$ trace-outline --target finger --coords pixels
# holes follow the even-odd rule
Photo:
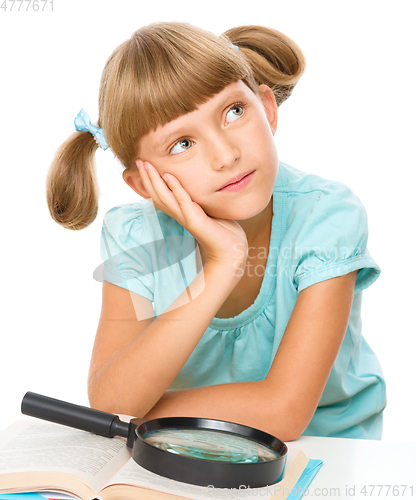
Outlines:
[[[207,214],[198,203],[194,202],[188,193],[183,187],[178,179],[170,174],[165,174],[168,180],[168,184],[171,191],[175,197],[177,205],[183,217],[186,228],[192,230],[196,225],[196,229],[200,228],[200,224],[205,222],[207,218]]]
[[[147,170],[145,169],[144,162],[140,160],[139,160],[135,162],[137,166],[139,171],[141,181],[151,199],[153,200],[157,199],[157,195],[155,191],[150,178],[149,177]]]
[[[155,167],[148,162],[143,162],[143,167],[139,170],[142,170],[142,179],[145,187],[149,186],[149,190],[151,190],[153,194],[152,198],[154,202],[178,213],[179,206],[174,195]]]
[[[147,173],[156,194],[161,202],[167,205],[174,201],[177,208],[178,206],[177,202],[179,194],[181,199],[185,198],[191,200],[188,194],[184,189],[176,177],[171,174],[164,174],[163,179],[160,175],[156,168],[151,164],[145,161],[145,164],[148,168]]]
[[[168,188],[165,182],[161,178],[158,172],[154,166],[147,162],[141,162],[141,168],[139,169],[141,176],[142,182],[148,193],[151,197],[153,201],[156,205],[164,205],[169,204],[174,200],[174,196]]]
[[[181,207],[187,204],[194,204],[190,196],[186,190],[182,186],[178,179],[170,174],[164,174],[164,178],[165,176],[167,185],[175,197],[176,200]]]

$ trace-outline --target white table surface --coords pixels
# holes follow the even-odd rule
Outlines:
[[[416,499],[416,442],[399,442],[357,439],[349,439],[318,437],[302,437],[294,441],[286,443],[289,448],[301,449],[309,459],[320,459],[324,463],[304,494],[303,499],[312,498],[335,498],[347,500],[361,498],[369,500],[374,499],[389,499],[412,498]],[[120,415],[121,420],[129,422],[132,417],[125,415]]]
[[[291,444],[300,449],[311,459],[320,459],[324,461],[320,470],[311,483],[308,494],[309,497],[346,498],[364,498],[368,499],[377,498],[416,498],[416,442],[395,442],[372,440],[329,438],[315,437],[302,437],[291,443],[287,443],[290,449]],[[370,485],[379,485],[374,488]],[[367,490],[362,490],[365,485]],[[330,488],[335,488],[331,493]]]
[[[302,437],[287,443],[288,447],[292,446],[303,451],[309,459],[318,459],[323,461],[321,468],[311,483],[303,498],[328,498],[351,499],[364,498],[368,500],[375,499],[389,499],[412,498],[416,499],[416,442],[396,442],[377,440],[313,437]],[[121,420],[129,422],[132,417],[125,415],[119,415]]]

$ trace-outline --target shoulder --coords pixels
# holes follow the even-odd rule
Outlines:
[[[280,162],[278,174],[274,188],[274,194],[283,193],[287,196],[288,211],[292,213],[292,217],[296,216],[302,218],[305,223],[312,212],[317,218],[312,221],[318,223],[322,217],[336,217],[340,226],[342,226],[342,221],[346,219],[350,222],[355,219],[367,223],[367,214],[364,206],[359,198],[350,187],[341,182],[324,178],[315,174],[299,170],[285,163]]]
[[[334,194],[358,199],[350,187],[339,181],[327,179],[318,175],[300,170],[283,162],[279,162],[279,170],[274,189],[275,192],[286,192],[295,195],[308,194],[313,192],[328,196]]]
[[[175,234],[181,229],[185,231],[175,220],[163,212],[155,208],[154,203],[141,198],[138,202],[117,205],[106,212],[103,217],[103,221],[102,232],[111,236],[122,246],[129,246],[129,240],[135,244],[159,240],[164,238],[164,235]]]
[[[343,275],[359,269],[356,284],[356,291],[363,289],[376,280],[381,270],[367,250],[368,234],[368,223],[366,210],[360,200],[349,187],[340,182],[326,179],[316,175],[300,171],[286,164],[280,163],[278,177],[274,189],[275,194],[282,197],[282,219],[281,226],[285,229],[282,241],[283,254],[294,275],[294,281],[298,291],[319,281]]]

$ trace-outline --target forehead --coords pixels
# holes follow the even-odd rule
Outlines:
[[[196,110],[179,117],[162,126],[160,125],[141,138],[139,145],[140,149],[145,148],[160,149],[168,142],[172,135],[180,134],[182,129],[195,123],[199,123],[204,117],[222,110],[227,105],[232,101],[243,100],[250,100],[257,99],[256,95],[245,83],[241,81],[231,83],[205,103],[199,106]]]

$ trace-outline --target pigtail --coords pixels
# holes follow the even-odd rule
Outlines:
[[[232,43],[237,45],[251,65],[254,77],[258,85],[265,84],[271,88],[275,96],[278,107],[291,95],[293,89],[304,72],[306,63],[303,53],[295,42],[282,33],[274,29],[262,26],[252,25],[234,27],[221,35]]]
[[[89,132],[74,132],[58,149],[53,160],[48,173],[46,183],[46,193],[48,209],[54,221],[66,228],[74,230],[83,229],[93,222],[97,215],[98,209],[98,186],[95,169],[94,155],[98,147],[93,135]]]

